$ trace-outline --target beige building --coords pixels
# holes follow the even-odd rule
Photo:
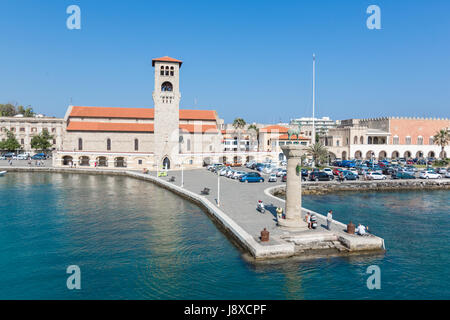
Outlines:
[[[59,118],[43,117],[0,117],[0,138],[3,142],[6,138],[6,133],[8,130],[14,133],[18,142],[21,143],[22,151],[31,153],[33,151],[31,147],[31,140],[34,136],[40,134],[45,128],[54,137],[51,141],[53,150],[60,150],[62,146],[62,139],[64,127],[64,120]]]
[[[332,158],[349,159],[365,159],[404,158],[447,157],[450,153],[449,146],[445,147],[443,155],[441,152],[441,147],[435,144],[432,137],[440,130],[450,128],[450,119],[398,117],[382,117],[384,118],[364,119],[355,119],[343,120],[337,128],[329,129],[327,136],[321,137],[321,141],[327,148],[331,154]]]
[[[180,69],[183,62],[169,57],[153,59],[155,84],[153,95],[154,108],[121,108],[70,106],[65,114],[62,147],[58,149],[53,158],[53,166],[68,166],[120,168],[158,170],[162,168],[175,169],[179,168],[198,167],[206,164],[220,162],[244,162],[252,159],[276,161],[277,156],[275,152],[249,150],[228,150],[224,149],[222,130],[223,122],[214,110],[187,110],[179,108],[181,97],[179,83]]]

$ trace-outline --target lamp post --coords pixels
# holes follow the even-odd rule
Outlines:
[[[184,171],[183,162],[185,161],[181,160],[181,188],[184,188]]]
[[[220,207],[220,172],[218,172],[218,179],[217,184],[218,182],[217,189],[217,206]]]

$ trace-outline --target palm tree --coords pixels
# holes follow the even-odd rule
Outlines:
[[[241,131],[244,127],[245,129],[246,124],[245,120],[241,118],[236,118],[233,123],[233,127],[237,130],[238,130],[238,151],[240,151],[240,145],[241,135]]]
[[[307,149],[307,154],[311,156],[312,157],[314,162],[318,165],[327,161],[328,153],[328,151],[325,146],[319,142],[309,146]]]
[[[256,145],[258,145],[259,141],[259,128],[254,124],[252,124],[247,128],[249,132],[254,132],[254,134],[256,137],[256,143],[257,141]],[[252,147],[253,149],[253,144]]]
[[[447,146],[450,142],[450,138],[449,131],[446,129],[441,129],[441,130],[437,132],[433,138],[434,144],[436,144],[440,146],[441,148],[441,155],[443,159],[444,157],[444,152],[445,146]]]

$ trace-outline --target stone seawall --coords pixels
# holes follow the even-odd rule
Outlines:
[[[310,182],[302,183],[302,193],[305,195],[314,195],[338,192],[347,192],[351,191],[356,192],[391,191],[425,190],[450,190],[450,179],[429,180],[427,179],[412,179],[410,180],[393,180],[371,181],[346,181],[341,183],[337,182]],[[279,196],[284,196],[285,190],[283,185],[272,190],[272,194]]]

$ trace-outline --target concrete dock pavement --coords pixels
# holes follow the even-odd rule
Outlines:
[[[266,247],[288,245],[293,245],[294,252],[285,255],[300,255],[306,252],[317,253],[323,249],[329,249],[336,252],[343,253],[358,251],[379,251],[384,249],[384,240],[373,235],[363,237],[346,233],[346,225],[338,221],[332,221],[331,230],[326,230],[326,216],[303,208],[302,217],[308,212],[316,214],[318,221],[318,229],[299,231],[288,231],[277,226],[276,207],[285,207],[284,200],[276,197],[270,193],[270,189],[284,186],[282,182],[269,183],[266,178],[264,183],[242,183],[237,180],[221,177],[205,169],[198,169],[194,170],[185,170],[183,182],[185,190],[200,195],[204,188],[210,188],[210,194],[204,196],[238,225],[258,243]],[[181,187],[181,171],[170,171],[167,177],[158,178],[177,187]],[[270,233],[270,242],[264,243],[259,242],[260,233],[265,227]],[[266,213],[263,214],[256,210],[258,200],[262,200],[266,207]],[[220,179],[220,207],[217,207],[217,199],[218,179]],[[279,252],[273,257],[280,257]],[[154,172],[149,174],[157,176]],[[173,176],[175,181],[170,181]],[[268,255],[263,258],[271,257]]]

